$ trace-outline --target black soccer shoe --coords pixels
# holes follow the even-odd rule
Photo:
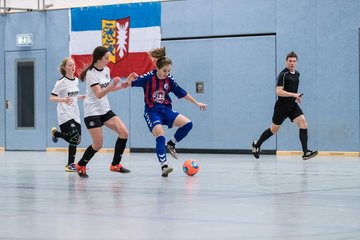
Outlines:
[[[307,150],[307,151],[302,157],[303,160],[307,160],[316,156],[317,154],[318,156],[318,151]]]
[[[255,158],[258,159],[259,159],[260,149],[261,148],[256,146],[257,142],[258,141],[253,141],[252,146],[252,152]]]

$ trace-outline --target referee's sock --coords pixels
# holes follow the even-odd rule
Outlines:
[[[256,144],[256,147],[260,147],[262,144],[264,142],[273,135],[273,134],[270,129],[271,128],[269,128],[265,130],[260,137]]]
[[[308,140],[308,130],[306,129],[299,129],[299,136],[301,143],[304,154],[307,152],[308,148],[307,144]]]

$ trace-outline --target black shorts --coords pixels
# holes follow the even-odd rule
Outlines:
[[[284,121],[287,117],[288,118],[292,121],[296,118],[301,115],[303,115],[303,112],[297,103],[292,104],[288,104],[277,101],[275,104],[274,109],[273,117],[272,118],[272,122],[276,125],[281,125]]]
[[[81,134],[81,125],[78,123],[73,119],[70,120],[60,125],[60,129],[62,133],[69,134],[69,135],[73,133],[76,129],[78,132],[80,136]]]
[[[88,130],[89,129],[93,128],[102,127],[103,126],[105,122],[112,118],[112,117],[117,116],[114,112],[110,110],[111,111],[109,111],[103,115],[98,115],[85,117],[84,120],[85,124]]]

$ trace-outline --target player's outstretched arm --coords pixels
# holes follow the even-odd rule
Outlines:
[[[195,99],[188,93],[184,98],[190,102],[194,104],[200,108],[200,110],[206,110],[208,105],[204,103],[199,102]]]

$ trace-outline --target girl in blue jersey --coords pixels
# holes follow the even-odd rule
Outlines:
[[[133,87],[142,87],[144,91],[145,110],[144,117],[149,129],[156,138],[156,153],[161,166],[163,177],[167,177],[169,173],[174,170],[168,166],[166,155],[166,148],[175,159],[178,158],[175,147],[175,144],[183,139],[189,132],[192,128],[193,124],[188,118],[172,109],[172,101],[169,95],[170,91],[179,98],[183,98],[194,104],[200,108],[200,110],[206,110],[207,104],[201,103],[196,100],[176,83],[174,79],[170,74],[172,62],[166,55],[165,48],[161,47],[153,50],[149,52],[150,57],[154,60],[156,69],[145,74],[139,77],[134,81],[127,81]],[[165,144],[164,130],[162,125],[167,125],[169,129],[174,126],[178,127],[177,131],[175,132],[174,137]]]

